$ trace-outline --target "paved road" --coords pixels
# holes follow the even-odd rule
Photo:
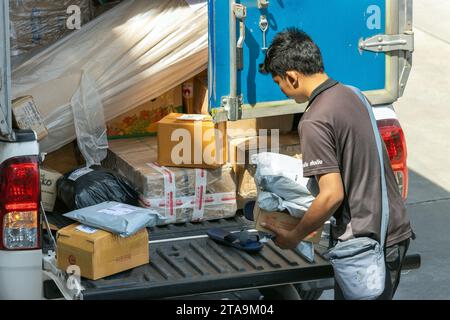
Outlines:
[[[409,166],[416,172],[446,190],[450,192],[450,170],[449,166],[450,146],[450,64],[448,60],[450,56],[450,0],[415,0],[415,28],[416,50],[414,54],[414,66],[405,92],[405,96],[398,101],[396,108],[407,137],[409,150]],[[418,194],[412,192],[410,201],[436,199],[443,195],[431,195],[424,190],[418,190]]]
[[[396,108],[407,137],[409,150],[409,166],[411,170],[410,195],[407,203],[409,213],[418,238],[411,246],[411,250],[422,254],[423,265],[421,269],[404,275],[396,299],[450,299],[450,276],[448,272],[450,264],[450,160],[450,64],[447,62],[450,56],[450,0],[415,0],[415,17],[416,51],[414,55],[414,67],[404,96],[397,104]]]

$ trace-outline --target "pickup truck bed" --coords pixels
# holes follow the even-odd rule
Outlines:
[[[251,229],[252,225],[239,216],[236,218],[196,224],[185,224],[154,228],[150,230],[150,264],[103,279],[95,281],[83,279],[81,284],[85,289],[80,298],[85,300],[108,299],[153,299],[170,298],[200,294],[242,290],[254,288],[325,279],[333,277],[332,266],[319,255],[327,248],[319,244],[316,248],[316,263],[309,263],[295,251],[280,249],[270,241],[259,254],[250,254],[228,247],[217,244],[206,236],[206,231],[211,228],[218,227],[231,231],[241,231],[244,227]],[[52,292],[52,280],[45,283],[46,292]],[[409,263],[410,267],[420,264],[416,256]],[[49,294],[46,298],[55,298]]]

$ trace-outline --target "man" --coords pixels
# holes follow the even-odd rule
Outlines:
[[[327,76],[320,50],[308,35],[298,29],[292,28],[278,34],[268,50],[261,71],[272,75],[273,79],[287,96],[299,103],[309,102],[308,107],[299,125],[299,132],[302,149],[305,177],[315,178],[318,183],[320,192],[308,211],[292,233],[276,229],[269,225],[265,226],[276,234],[275,244],[284,249],[293,249],[309,234],[320,227],[334,215],[335,221],[331,231],[334,244],[356,237],[370,237],[380,242],[381,216],[381,172],[378,151],[369,115],[360,98],[350,89]],[[386,253],[387,280],[385,290],[380,299],[392,299],[399,283],[402,264],[412,235],[412,231],[403,200],[400,194],[387,153],[384,147],[385,169],[390,214]],[[341,289],[336,285],[335,292],[335,299],[344,299]]]

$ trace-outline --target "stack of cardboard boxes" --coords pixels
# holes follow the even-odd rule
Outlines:
[[[111,137],[108,156],[104,163],[106,167],[116,169],[133,183],[141,194],[142,205],[154,209],[168,218],[167,223],[179,223],[189,221],[213,220],[222,218],[233,217],[246,201],[256,199],[256,189],[249,160],[251,154],[260,151],[273,151],[293,155],[300,154],[299,142],[296,134],[290,134],[295,116],[289,115],[216,124],[208,114],[208,97],[207,75],[205,71],[173,90],[164,98],[156,99],[153,104],[146,112],[160,121],[149,120],[145,127],[152,129],[144,132],[123,129],[119,136],[110,131]],[[135,120],[129,123],[143,122],[143,111],[140,107],[121,118]],[[184,113],[170,113],[162,117],[161,109],[167,110],[167,106],[176,106],[182,102]],[[264,138],[258,134],[269,133],[268,146],[263,146]],[[107,125],[111,129],[118,121],[114,120]],[[271,144],[272,139],[277,142],[280,138],[280,147],[276,148],[276,143]],[[157,134],[157,138],[146,137]]]
[[[156,207],[163,215],[170,215],[169,223],[177,222],[207,220],[230,217],[248,201],[256,198],[257,192],[253,177],[253,168],[250,164],[250,155],[268,150],[298,157],[301,152],[297,133],[291,133],[294,117],[290,115],[215,124],[207,113],[208,104],[207,73],[203,72],[186,83],[170,90],[161,96],[140,106],[134,110],[107,123],[110,142],[109,156],[104,163],[108,168],[118,170],[134,184],[141,194],[143,206]],[[42,188],[46,210],[53,211],[56,192],[55,187],[57,179],[63,174],[83,165],[84,162],[75,142],[47,156],[44,162]],[[46,136],[47,130],[31,97],[24,97],[14,102],[13,111],[17,126],[22,129],[31,128],[37,132],[40,139]],[[173,191],[173,199],[168,201],[169,191]],[[171,178],[175,179],[172,185],[168,182]],[[193,90],[188,95],[186,89]]]
[[[251,155],[263,151],[276,152],[299,157],[301,152],[298,134],[292,131],[295,116],[291,115],[216,124],[208,114],[207,73],[203,73],[186,83],[170,90],[160,97],[144,104],[132,111],[107,123],[110,141],[108,155],[103,163],[105,167],[116,170],[128,179],[141,194],[141,206],[151,208],[167,218],[167,224],[213,220],[232,217],[245,203],[257,197],[257,189],[254,180],[254,169],[250,162]],[[58,265],[63,270],[75,265],[81,267],[81,276],[95,280],[148,262],[148,234],[143,232],[129,239],[121,239],[107,232],[75,224],[61,230],[58,235]],[[46,157],[42,171],[42,197],[46,210],[53,211],[56,194],[56,181],[64,174],[84,164],[75,142]],[[277,215],[283,222],[291,217],[283,213],[264,213],[257,213],[257,222],[266,217],[274,221]],[[44,135],[45,131],[38,120],[35,129]],[[21,100],[31,106],[30,97]]]
[[[157,135],[157,123],[167,115],[174,112],[183,112],[183,104],[181,96],[181,86],[177,86],[157,98],[147,102],[132,110],[112,120],[107,123],[108,139],[117,139],[132,138]]]
[[[232,167],[228,165],[221,165],[214,168],[204,169],[199,166],[195,168],[176,166],[162,166],[158,161],[158,146],[157,139],[153,137],[111,141],[107,159],[103,162],[107,168],[114,168],[131,181],[140,193],[142,206],[151,208],[167,218],[167,223],[179,223],[192,221],[213,220],[230,217],[236,215],[236,187]]]

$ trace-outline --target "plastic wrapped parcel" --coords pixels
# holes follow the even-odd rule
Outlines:
[[[111,232],[112,233],[120,235],[122,237],[129,237],[135,234],[145,227],[150,228],[163,223],[165,218],[160,215],[153,210],[141,208],[115,202],[106,202],[97,205],[73,211],[66,214],[64,216],[85,225]]]
[[[29,95],[33,97],[49,131],[49,136],[41,142],[41,152],[52,152],[72,141],[78,135],[80,148],[87,159],[88,165],[96,163],[106,156],[107,143],[105,122],[131,110],[143,103],[155,98],[207,68],[208,58],[208,19],[206,6],[189,6],[185,0],[128,0],[82,27],[79,31],[74,32],[13,68],[13,97]]]
[[[303,165],[301,160],[280,154],[272,153],[261,153],[253,156],[251,160],[258,167],[255,176],[255,181],[260,191],[258,194],[258,203],[261,209],[268,211],[283,211],[287,209],[291,215],[298,218],[302,218],[311,205],[318,193],[318,189],[314,179],[307,179],[303,177]]]

